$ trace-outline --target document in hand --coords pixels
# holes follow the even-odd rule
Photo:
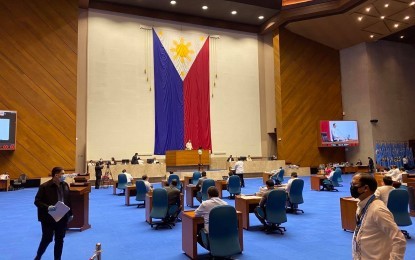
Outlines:
[[[57,222],[71,209],[63,203],[64,202],[59,201],[55,204],[56,210],[54,211],[49,211],[49,213],[54,219]]]

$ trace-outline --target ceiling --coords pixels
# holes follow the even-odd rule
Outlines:
[[[302,36],[336,49],[343,49],[365,41],[375,41],[381,38],[409,43],[414,42],[415,34],[414,30],[409,28],[415,25],[415,0],[370,0],[366,1],[356,0],[176,0],[174,6],[170,0],[89,0],[88,7],[154,17],[162,19],[183,21],[225,28],[245,30],[252,32],[270,32],[259,29],[269,24],[277,26],[279,22],[270,22],[280,19],[287,29]],[[343,10],[332,6],[330,11],[328,7],[332,3],[338,6],[343,5]],[[308,8],[307,15],[299,15],[301,9]],[[292,19],[296,22],[288,22],[292,13]],[[206,10],[202,9],[205,4],[208,8]],[[232,11],[238,11],[235,15],[231,14]],[[336,12],[341,14],[329,15]],[[310,17],[318,17],[311,20]],[[263,19],[258,18],[263,15]]]

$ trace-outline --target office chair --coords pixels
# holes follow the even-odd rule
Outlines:
[[[235,198],[235,195],[239,195],[241,192],[241,182],[239,176],[235,175],[231,176],[230,175],[228,182],[228,191],[230,194],[230,198]]]
[[[118,174],[118,181],[117,188],[123,190],[123,192],[117,195],[123,195],[125,194],[125,190],[127,185],[127,178],[125,174],[121,173],[122,174]]]
[[[199,182],[198,181],[201,177],[201,173],[199,172],[194,172],[192,178],[192,184],[195,185]]]
[[[139,208],[141,206],[145,207],[145,200],[147,192],[145,184],[143,180],[137,180],[136,183],[136,201],[140,201],[144,202],[142,204],[138,204],[137,208]]]
[[[169,186],[170,185],[172,180],[175,180],[173,179],[177,180],[177,186],[176,186],[182,193],[182,184],[178,175],[176,174],[171,174],[171,176],[170,174],[167,182]]]
[[[153,229],[154,224],[156,227],[156,231],[159,227],[163,226],[167,226],[171,229],[173,224],[169,223],[169,222],[167,218],[168,214],[168,195],[166,190],[162,188],[157,188],[153,190],[153,192],[152,209],[150,213],[150,217],[153,218],[157,219],[161,219],[161,221],[157,222],[153,222],[150,224]]]
[[[336,168],[332,177],[332,180],[331,181],[334,187],[339,187],[344,186],[339,183],[342,182],[342,177],[341,179],[342,172],[340,168]]]
[[[267,225],[266,229],[267,233],[271,233],[273,231],[279,231],[282,235],[286,231],[285,227],[279,226],[283,223],[287,222],[286,210],[285,208],[287,196],[286,198],[286,192],[283,190],[273,190],[269,193],[266,205],[265,212],[262,213],[265,217],[264,219]],[[259,206],[257,210],[261,211],[263,210]],[[260,212],[257,214],[261,214]]]
[[[212,186],[215,186],[215,181],[212,179],[207,179],[203,181],[201,191],[200,190],[201,194],[202,201],[204,201],[208,199],[208,195],[207,192],[208,188]]]
[[[393,215],[395,221],[398,226],[408,226],[412,225],[412,223],[408,210],[409,199],[409,195],[408,191],[401,189],[394,189],[396,190],[392,190],[389,194],[388,202],[387,206]],[[407,230],[402,230],[400,231],[404,234],[407,239],[411,238]]]
[[[241,253],[241,249],[239,240],[238,225],[238,221],[236,212],[235,208],[229,205],[220,205],[222,206],[217,206],[212,209],[209,215],[209,234],[207,234],[202,230],[201,234],[204,247],[210,250],[210,254],[214,257],[229,257],[233,255]]]
[[[287,211],[291,213],[296,213],[300,211],[304,214],[304,210],[298,209],[298,204],[300,204],[304,203],[302,193],[304,185],[304,181],[301,179],[294,179],[291,185],[291,187],[288,196],[288,200],[289,208]]]
[[[284,180],[283,176],[284,176],[285,171],[284,169],[280,169],[280,171],[279,171],[277,176],[272,176],[272,180],[273,179],[275,184],[278,185],[280,185]]]

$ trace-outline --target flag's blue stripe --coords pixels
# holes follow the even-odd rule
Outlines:
[[[154,66],[155,98],[155,139],[154,154],[165,154],[165,151],[170,150],[180,150],[184,148],[184,123],[183,82],[161,42],[154,30],[153,31]]]

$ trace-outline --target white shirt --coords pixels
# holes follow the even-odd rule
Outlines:
[[[146,191],[148,192],[152,190],[152,187],[150,183],[148,182],[150,181],[144,180],[144,183],[146,187]]]
[[[398,181],[399,179],[399,175],[401,174],[399,169],[395,168],[397,169],[393,169],[391,170],[386,174],[384,175],[389,176],[391,177],[393,181]]]
[[[354,260],[379,259],[385,260],[388,259],[404,259],[404,256],[406,248],[406,239],[395,223],[392,213],[388,210],[386,206],[382,201],[375,199],[369,206],[365,215],[362,220],[362,224],[356,237],[356,241],[353,240],[352,255]],[[357,214],[359,214],[366,204],[371,196],[358,203]]]
[[[403,158],[402,159],[403,164],[408,164],[408,159],[405,157]]]
[[[331,133],[332,141],[343,141],[344,139],[345,138],[341,136],[341,132],[336,128],[332,127],[334,128],[331,128]]]
[[[131,174],[130,174],[126,172],[123,173],[125,174],[127,179],[127,183],[132,183],[134,179]]]
[[[226,202],[221,199],[217,197],[214,197],[207,200],[202,202],[202,203],[195,211],[195,216],[204,218],[204,228],[205,228],[208,233],[209,231],[209,214],[212,209],[217,206],[222,205],[228,205],[227,202]]]
[[[192,144],[190,141],[186,143],[186,150],[192,150],[193,149]]]
[[[374,194],[376,197],[377,198],[383,201],[387,207],[388,199],[390,191],[394,190],[394,187],[390,185],[385,185],[383,186],[378,187]]]
[[[251,157],[247,157],[247,161],[252,161],[252,158]]]
[[[235,173],[244,173],[244,167],[243,169],[244,164],[243,161],[238,161],[235,163],[234,170],[235,168]]]

